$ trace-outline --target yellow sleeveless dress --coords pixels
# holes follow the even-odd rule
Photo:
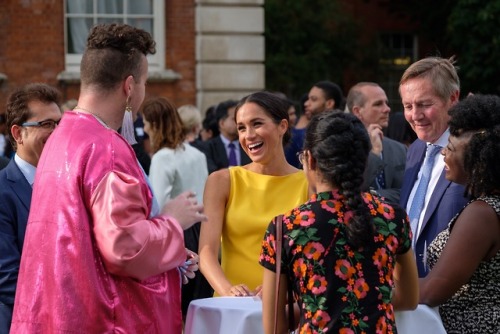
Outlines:
[[[263,238],[269,224],[276,215],[283,214],[308,200],[308,187],[307,180],[303,171],[284,176],[273,176],[259,174],[237,166],[229,168],[231,186],[228,202],[226,206],[225,219],[222,232],[221,257],[221,266],[228,280],[234,285],[244,283],[252,290],[262,284],[263,272],[263,267],[259,265],[259,257]]]

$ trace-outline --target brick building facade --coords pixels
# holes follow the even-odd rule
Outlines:
[[[163,1],[165,27],[164,36],[166,72],[158,74],[151,73],[146,92],[146,97],[161,96],[169,98],[178,106],[185,104],[196,104],[202,111],[210,105],[228,98],[239,98],[252,91],[264,88],[264,39],[262,35],[264,30],[263,0],[228,0],[224,1],[202,0],[153,0],[152,4]],[[2,113],[8,96],[12,90],[30,82],[45,82],[60,89],[64,100],[78,98],[79,84],[78,74],[67,73],[65,59],[65,0],[1,0],[0,5],[0,104]]]

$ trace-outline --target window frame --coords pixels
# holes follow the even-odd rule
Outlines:
[[[152,0],[153,10],[151,15],[153,22],[153,30],[152,34],[156,44],[156,53],[153,55],[148,55],[149,71],[151,73],[165,71],[166,67],[165,61],[166,49],[165,40],[166,32],[166,28],[165,4],[164,0]],[[64,38],[65,60],[65,72],[70,73],[80,73],[80,63],[82,58],[82,54],[72,54],[68,53],[68,17],[88,17],[90,14],[69,14],[67,11],[66,1],[64,1]],[[128,18],[132,18],[136,16],[142,17],[145,14],[113,14],[113,16],[117,16],[121,15],[121,19],[125,19],[125,23]],[[91,15],[95,24],[98,18],[106,17],[106,15],[92,13]],[[127,0],[130,1],[137,1],[135,0]]]

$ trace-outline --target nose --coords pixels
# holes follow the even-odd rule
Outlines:
[[[245,139],[250,139],[254,137],[255,135],[255,130],[253,128],[249,127],[245,132]]]
[[[389,103],[385,103],[385,105],[384,112],[386,113],[390,113],[391,109],[389,105],[387,104]]]

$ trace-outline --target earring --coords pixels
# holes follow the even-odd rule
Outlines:
[[[132,109],[129,102],[130,100],[130,96],[128,96],[126,100],[126,104],[122,125],[121,130],[121,134],[127,142],[131,145],[133,145],[137,143],[134,132],[134,123]]]

